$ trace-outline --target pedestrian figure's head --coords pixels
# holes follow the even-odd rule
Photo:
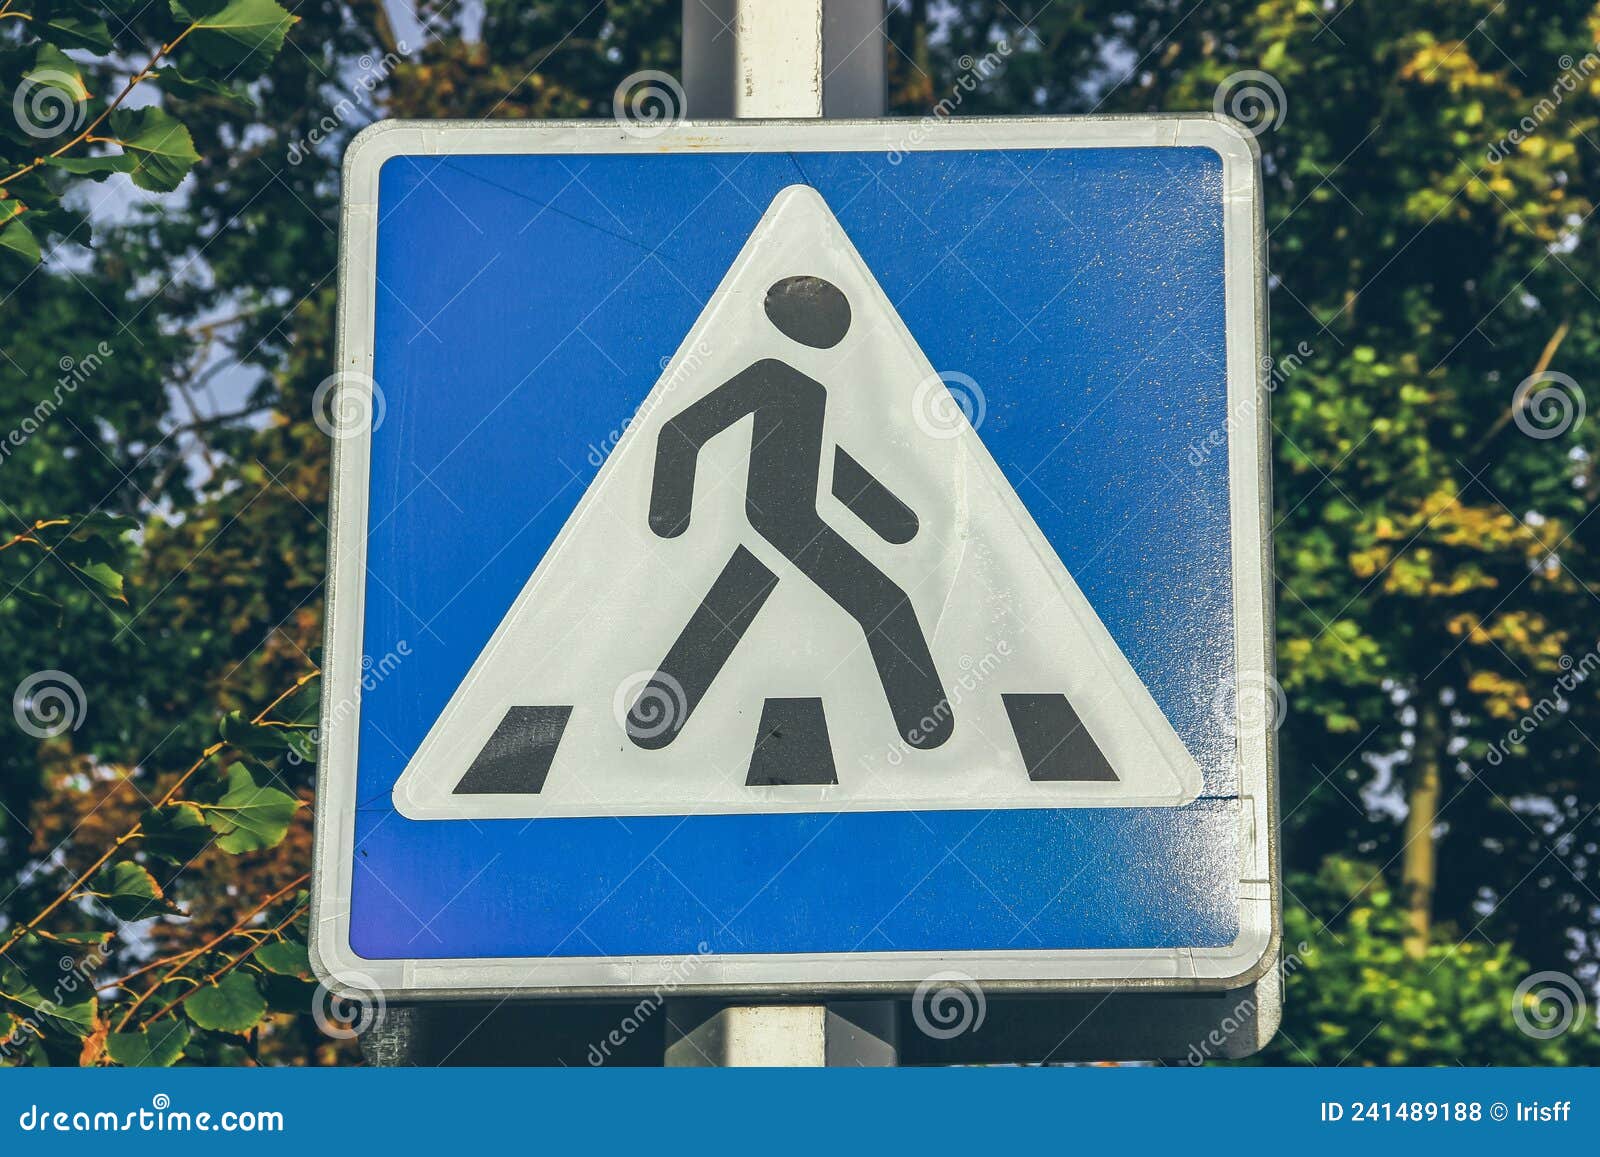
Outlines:
[[[776,282],[768,289],[764,303],[765,313],[777,329],[793,340],[812,347],[825,349],[836,345],[848,331],[851,314],[849,303],[843,293],[829,281],[813,276],[794,276]]]

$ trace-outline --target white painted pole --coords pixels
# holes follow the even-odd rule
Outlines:
[[[854,117],[882,117],[886,106],[886,72],[885,9],[883,0],[683,0],[683,75],[688,116],[694,119]]]
[[[735,78],[733,111],[736,118],[819,118],[823,116],[823,0],[738,0],[735,18]]]

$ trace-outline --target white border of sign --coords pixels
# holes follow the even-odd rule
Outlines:
[[[958,967],[993,993],[1049,993],[1089,989],[1228,990],[1252,983],[1274,966],[1281,930],[1276,831],[1278,813],[1275,738],[1270,711],[1239,727],[1241,857],[1239,939],[1224,948],[699,955],[686,979],[683,956],[396,959],[364,959],[349,947],[370,452],[370,428],[334,441],[322,715],[310,956],[318,978],[337,991],[381,993],[390,1000],[530,997],[626,997],[669,991],[678,996],[854,996],[909,993],[934,971]],[[403,155],[912,151],[1180,146],[1213,148],[1223,163],[1226,338],[1229,414],[1242,416],[1228,441],[1238,682],[1243,686],[1273,677],[1271,582],[1265,265],[1259,156],[1252,136],[1225,117],[1189,116],[830,121],[677,122],[641,139],[614,122],[388,121],[359,132],[346,152],[340,244],[338,363],[344,389],[365,389],[373,369],[379,173],[386,160]]]

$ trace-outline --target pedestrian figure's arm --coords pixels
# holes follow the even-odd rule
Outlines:
[[[649,519],[651,528],[658,536],[672,538],[681,535],[689,526],[698,456],[702,447],[716,435],[752,412],[759,398],[752,387],[756,379],[751,366],[682,411],[663,426],[658,436]]]
[[[914,538],[919,528],[919,521],[916,513],[841,447],[835,447],[832,489],[834,496],[883,539],[893,544],[903,544]]]

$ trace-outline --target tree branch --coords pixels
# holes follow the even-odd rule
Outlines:
[[[270,894],[237,920],[226,930],[197,948],[178,953],[150,963],[112,984],[121,988],[134,978],[167,964],[174,965],[162,978],[134,1000],[118,1024],[116,1031],[123,1031],[141,1005],[164,986],[177,978],[182,969],[195,959],[243,930],[243,926],[264,910],[309,879],[309,873],[304,873],[289,884]]]
[[[141,824],[136,822],[131,829],[122,835],[64,890],[32,919],[16,927],[0,947],[0,959],[4,957],[15,945],[70,899],[126,844],[143,835]],[[220,740],[206,748],[199,757],[153,805],[153,809],[167,805],[200,768],[215,754],[229,745]],[[320,674],[320,669],[314,669],[299,678],[276,697],[250,721],[254,724],[260,725],[273,709]]]
[[[198,21],[183,30],[174,40],[163,44],[140,70],[132,75],[121,91],[93,121],[76,136],[46,157],[36,157],[33,161],[0,180],[0,192],[16,180],[42,166],[47,160],[57,158],[92,137],[93,132],[115,111],[138,84],[153,75],[153,71],[162,59],[176,48],[198,25]]]
[[[1517,414],[1520,409],[1526,407],[1526,400],[1518,400],[1514,395],[1511,403],[1480,440],[1471,450],[1471,456],[1476,456],[1492,441]],[[1562,321],[1545,346],[1538,360],[1528,377],[1537,377],[1547,370],[1570,328],[1570,322]]]

